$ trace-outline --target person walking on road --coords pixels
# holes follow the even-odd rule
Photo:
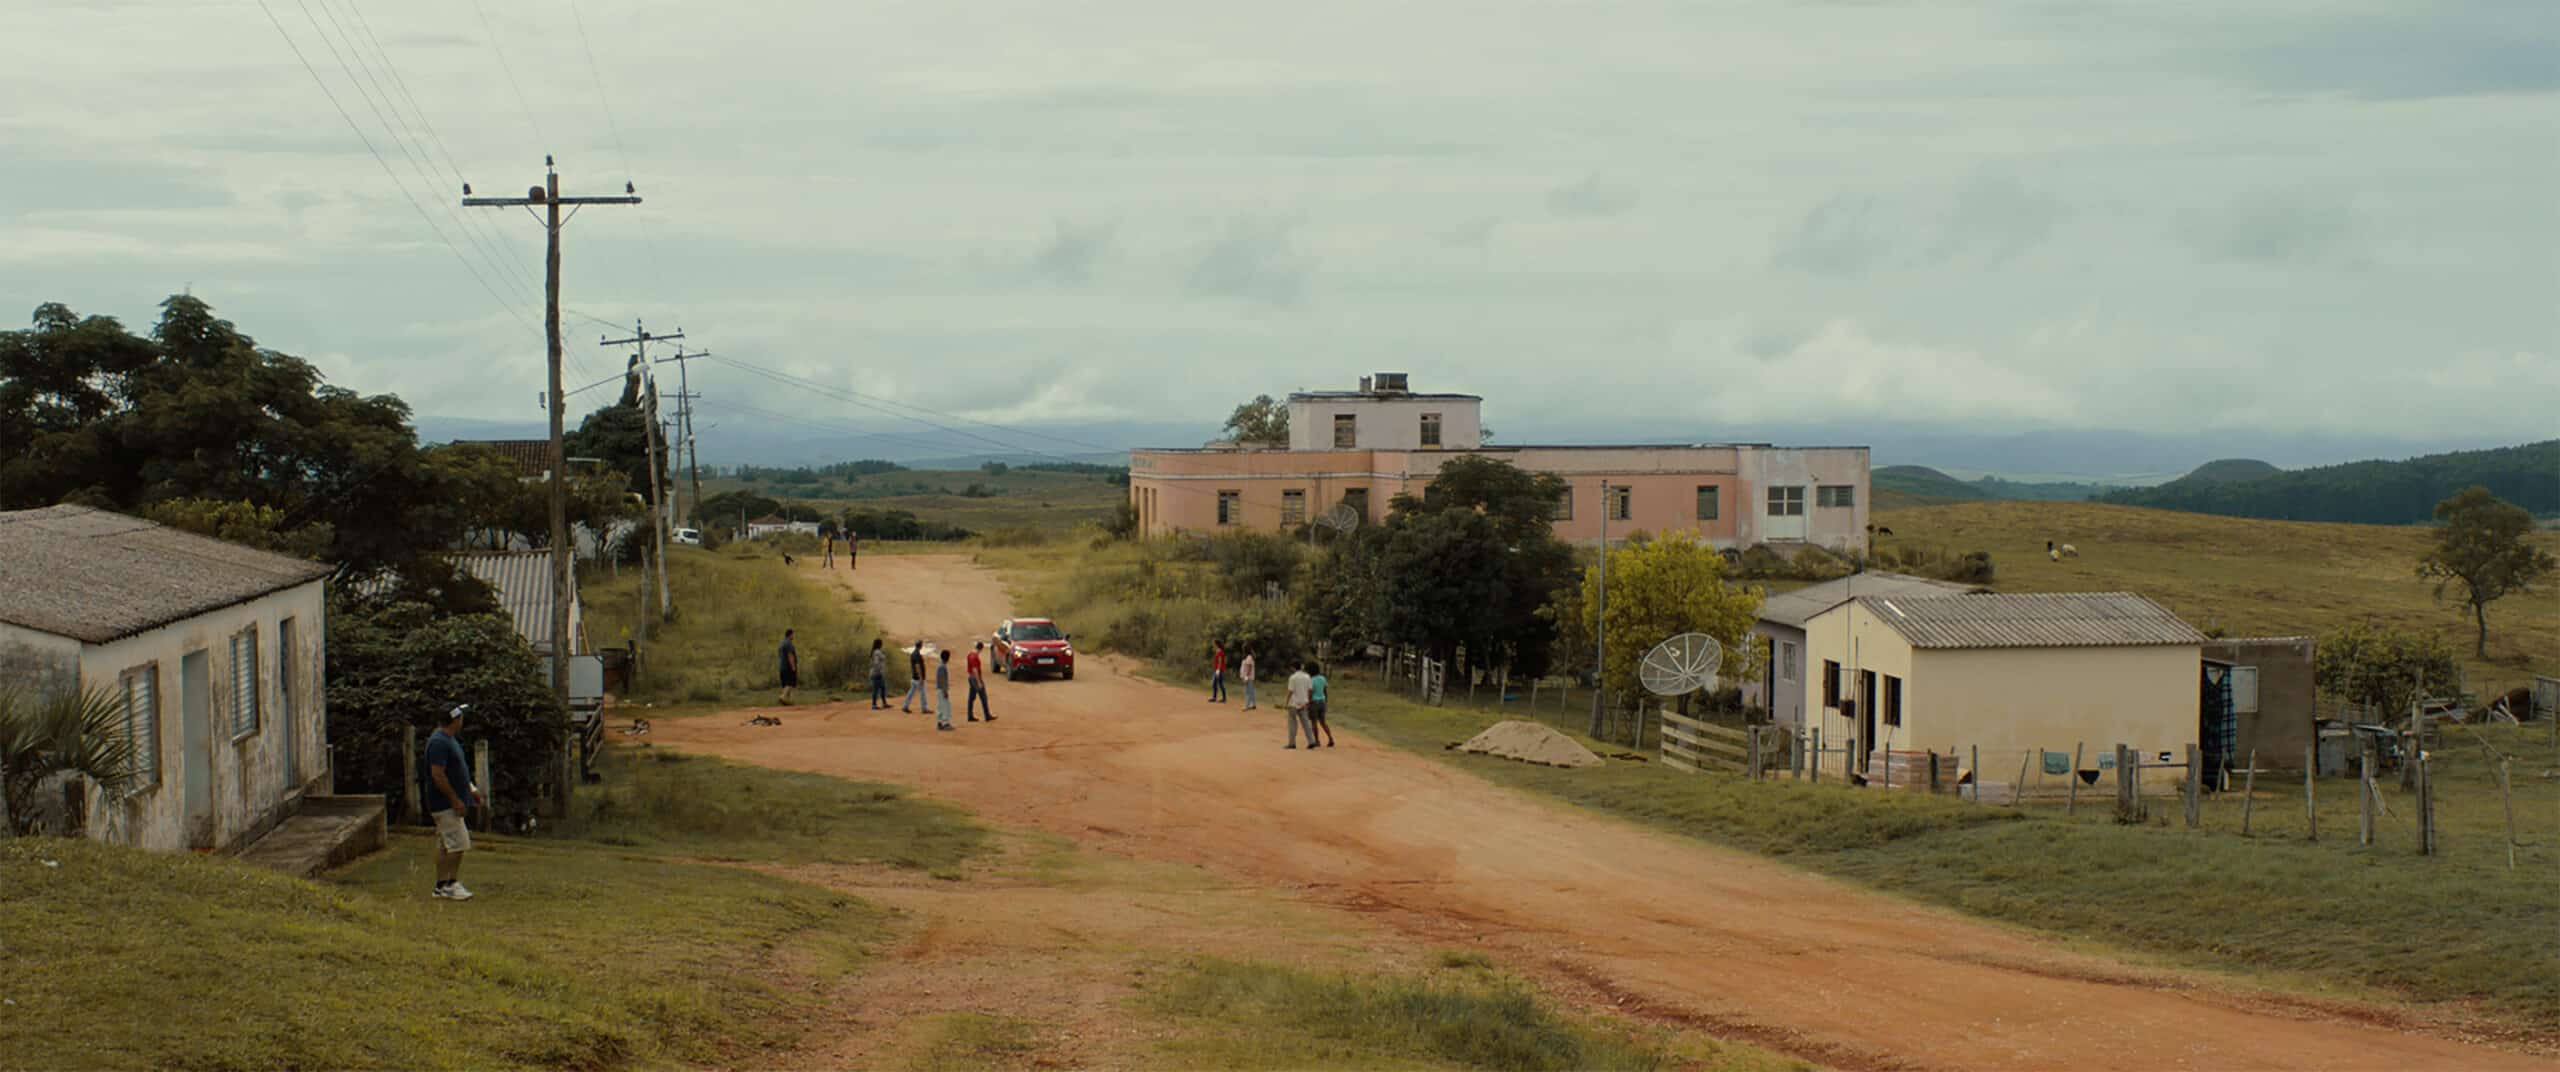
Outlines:
[[[1227,656],[1222,641],[1214,644],[1211,660],[1212,680],[1210,702],[1223,703],[1227,700],[1225,677],[1227,665]]]
[[[824,537],[824,556],[822,562],[822,568],[832,568],[836,541],[836,535],[830,530]]]
[[[462,857],[471,849],[470,834],[463,817],[480,801],[472,782],[464,750],[457,737],[468,704],[453,706],[428,740],[422,756],[422,800],[426,801],[437,831],[438,845],[435,857],[436,881],[431,895],[436,899],[469,900],[474,895],[457,880]]]
[[[916,703],[923,702],[930,710],[930,701],[926,692],[927,676],[926,661],[922,651],[925,641],[920,637],[909,652],[910,684],[902,700],[901,711],[912,712]]]
[[[869,677],[872,711],[886,708],[886,676],[887,661],[883,640],[875,637],[871,651]]]
[[[1239,679],[1243,687],[1244,699],[1243,710],[1255,710],[1258,706],[1256,699],[1256,660],[1250,649],[1244,649],[1239,667]]]
[[[939,662],[935,669],[935,683],[938,702],[937,710],[937,729],[941,731],[952,731],[953,726],[949,717],[951,705],[949,695],[950,690],[949,673],[950,651],[946,649],[939,652]]]
[[[1307,734],[1310,748],[1315,747],[1317,730],[1322,730],[1325,739],[1324,747],[1334,747],[1334,739],[1327,720],[1328,704],[1328,681],[1319,663],[1309,663],[1311,674],[1309,704],[1307,710],[1308,723]]]
[[[1307,716],[1307,705],[1311,702],[1312,678],[1302,666],[1287,679],[1287,694],[1289,737],[1287,748],[1296,749],[1298,736]],[[1308,728],[1309,748],[1314,747],[1313,731]]]
[[[781,690],[780,701],[781,705],[790,705],[798,678],[798,662],[793,637],[794,631],[787,628],[778,651]]]
[[[848,527],[845,532],[848,571],[853,571],[857,566],[859,536]]]
[[[966,661],[967,694],[966,709],[969,721],[979,721],[978,712],[982,710],[986,713],[984,721],[991,723],[996,720],[988,701],[988,693],[984,677],[983,654],[986,642],[979,640],[968,655]]]

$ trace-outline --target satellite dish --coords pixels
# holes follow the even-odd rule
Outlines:
[[[1690,632],[1674,636],[1657,645],[1642,658],[1639,668],[1639,678],[1644,687],[1657,695],[1678,696],[1713,687],[1721,661],[1721,645],[1712,637],[1704,633]]]
[[[1360,512],[1347,503],[1338,504],[1314,521],[1316,525],[1336,532],[1347,533],[1356,529],[1361,523]]]

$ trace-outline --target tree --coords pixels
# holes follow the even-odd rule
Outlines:
[[[244,501],[223,501],[190,498],[164,501],[147,507],[141,516],[153,522],[241,545],[313,560],[323,558],[333,534],[324,522],[286,530],[284,511]]]
[[[1238,443],[1285,445],[1290,439],[1289,415],[1285,404],[1264,393],[1237,407],[1226,421],[1222,431]]]
[[[2359,624],[2320,638],[2315,655],[2315,674],[2321,692],[2373,708],[2383,718],[2393,717],[2408,710],[2425,686],[2430,692],[2448,688],[2458,679],[2459,670],[2453,649],[2440,638]]]
[[[1528,675],[1543,672],[1550,657],[1555,622],[1540,611],[1551,592],[1571,582],[1572,551],[1553,536],[1550,518],[1562,483],[1552,476],[1528,473],[1499,460],[1462,456],[1445,465],[1421,498],[1398,496],[1386,521],[1335,540],[1311,577],[1306,609],[1310,631],[1344,646],[1380,641],[1418,646],[1447,661],[1463,650],[1474,669],[1505,665]]]
[[[1647,542],[1608,550],[1606,625],[1609,646],[1599,674],[1600,685],[1625,700],[1643,694],[1638,669],[1642,658],[1655,644],[1684,632],[1702,632],[1716,639],[1724,650],[1719,676],[1728,681],[1753,680],[1761,673],[1756,647],[1747,641],[1764,597],[1760,589],[1726,584],[1726,562],[1720,551],[1685,532],[1673,532]],[[1568,624],[1562,639],[1584,651],[1592,647],[1598,626],[1599,569],[1587,568],[1578,591],[1558,593],[1556,617]]]
[[[415,726],[423,736],[456,703],[472,704],[467,723],[474,741],[488,741],[500,821],[517,828],[534,807],[532,787],[549,785],[569,723],[551,691],[547,669],[518,635],[510,619],[498,614],[443,615],[421,603],[368,601],[342,595],[333,598],[327,620],[329,658],[327,662],[328,738],[337,751],[336,772],[341,787],[397,795],[415,772],[401,765],[403,731]]]
[[[2497,498],[2484,487],[2473,486],[2436,505],[2433,516],[2440,522],[2436,549],[2421,559],[2416,571],[2421,578],[2437,580],[2435,593],[2439,600],[2454,592],[2470,610],[2476,623],[2475,657],[2486,658],[2486,607],[2493,602],[2515,592],[2529,591],[2534,582],[2555,568],[2555,556],[2528,542],[2534,524],[2528,511]]]
[[[575,430],[564,436],[564,451],[568,457],[599,459],[604,468],[622,475],[626,488],[647,498],[652,494],[650,458],[650,431],[645,408],[637,405],[619,405],[600,408],[588,414]],[[672,487],[662,454],[657,489]]]
[[[101,689],[82,691],[67,689],[41,694],[12,684],[0,686],[0,818],[0,837],[38,830],[52,804],[60,804],[67,820],[59,832],[70,836],[81,833],[86,821],[72,801],[86,797],[79,789],[80,779],[94,783],[111,798],[122,792],[135,776],[135,747],[124,721],[125,707],[120,695]],[[49,790],[68,790],[54,797]]]

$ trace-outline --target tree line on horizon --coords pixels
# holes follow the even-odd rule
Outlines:
[[[2397,461],[2367,461],[2286,471],[2252,479],[2224,481],[2185,478],[2152,488],[2116,490],[2096,497],[2098,502],[2256,519],[2379,524],[2417,524],[2432,521],[2438,504],[2464,489],[2477,486],[2539,518],[2560,517],[2560,438],[2510,447],[2429,455]]]

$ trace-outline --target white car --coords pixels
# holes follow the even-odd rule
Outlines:
[[[700,530],[693,528],[680,528],[673,531],[672,539],[674,543],[682,545],[701,546],[702,538]]]

